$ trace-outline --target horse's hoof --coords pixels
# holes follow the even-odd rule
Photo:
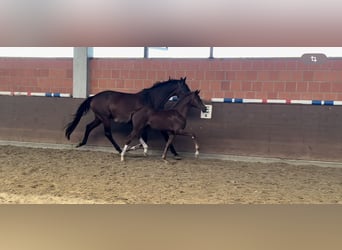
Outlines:
[[[176,160],[181,160],[182,159],[179,155],[175,155],[174,158]]]
[[[78,144],[74,147],[78,148],[84,145],[80,143]]]

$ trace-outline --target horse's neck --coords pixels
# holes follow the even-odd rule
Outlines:
[[[174,109],[178,111],[183,117],[186,117],[189,109],[190,108],[190,104],[189,104],[191,96],[188,96],[182,99],[175,105]]]
[[[163,107],[170,98],[171,97],[172,97],[175,91],[176,90],[169,87],[168,89],[166,85],[164,88],[162,87],[150,90],[149,96],[150,94],[150,99],[155,110],[156,109],[162,109]]]

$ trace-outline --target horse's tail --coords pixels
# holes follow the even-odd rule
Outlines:
[[[70,140],[70,136],[74,130],[77,126],[82,116],[86,114],[89,110],[90,109],[90,105],[92,98],[93,97],[89,97],[84,101],[83,101],[77,110],[77,111],[74,115],[74,120],[67,124],[65,131],[65,136],[66,136],[68,140]]]

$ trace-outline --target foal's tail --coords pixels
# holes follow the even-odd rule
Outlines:
[[[65,131],[65,136],[66,136],[68,140],[70,140],[70,136],[78,124],[82,116],[86,114],[89,110],[90,109],[90,105],[92,98],[93,97],[89,97],[84,101],[82,103],[77,110],[77,111],[74,115],[74,120],[67,124]]]

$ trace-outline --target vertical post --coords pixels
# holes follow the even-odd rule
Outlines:
[[[149,48],[148,47],[144,47],[144,58],[148,58],[149,56]]]
[[[76,98],[86,98],[88,95],[88,63],[89,51],[87,47],[75,47],[74,49],[73,66],[73,97]]]
[[[210,47],[210,52],[209,59],[213,59],[214,58],[213,53],[213,47]]]

